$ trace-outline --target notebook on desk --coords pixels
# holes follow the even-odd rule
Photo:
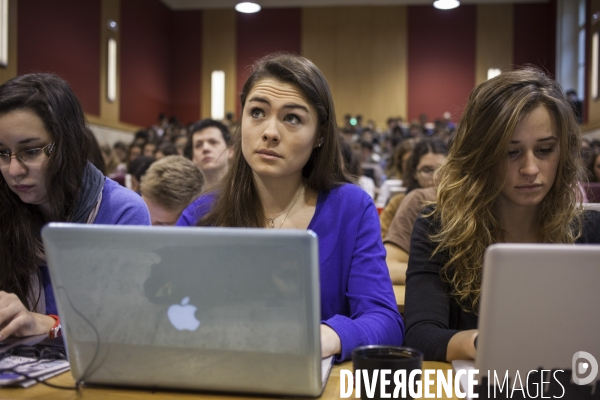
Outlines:
[[[597,376],[590,383],[589,390],[600,378],[597,361],[600,361],[600,314],[597,309],[600,304],[600,245],[496,244],[487,249],[484,263],[476,359],[474,363],[460,361],[452,363],[455,370],[473,368],[479,369],[480,379],[490,374],[489,380],[494,383],[494,370],[501,384],[508,370],[511,388],[518,370],[522,382],[525,386],[528,373],[541,368],[545,370],[565,370],[570,380],[573,368],[577,370],[575,376],[583,383],[590,377]],[[546,375],[543,380],[557,386],[553,376]],[[579,352],[584,352],[596,359],[596,364],[586,355]],[[537,384],[541,380],[538,373]]]
[[[331,363],[322,363],[320,355],[320,304],[318,242],[315,234],[309,231],[217,228],[181,228],[50,224],[41,231],[74,378],[87,384],[302,396],[318,396],[322,392]]]

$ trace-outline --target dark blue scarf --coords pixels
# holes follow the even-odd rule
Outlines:
[[[78,197],[71,218],[69,218],[69,222],[80,223],[86,223],[91,213],[96,207],[104,186],[105,177],[101,171],[88,161],[85,168]]]

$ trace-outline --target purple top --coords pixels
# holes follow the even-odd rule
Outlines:
[[[378,216],[372,199],[360,187],[350,184],[346,184],[337,187],[328,192],[319,192],[316,210],[308,228],[317,234],[319,242],[321,297],[321,322],[333,328],[341,339],[342,351],[336,358],[337,362],[349,359],[354,348],[359,346],[373,344],[402,345],[404,337],[404,324],[398,311],[385,259],[385,250],[382,243]],[[177,224],[179,226],[193,226],[199,218],[207,212],[212,201],[212,196],[202,196],[190,204],[183,212]]]
[[[94,224],[119,225],[151,225],[149,212],[145,203],[139,195],[131,190],[121,186],[117,183],[109,178],[105,178],[104,187],[102,191],[102,200]],[[56,304],[50,280],[49,272],[47,266],[40,267],[42,275],[42,281],[44,286],[46,306],[46,314],[58,314]]]

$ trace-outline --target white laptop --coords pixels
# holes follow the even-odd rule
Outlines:
[[[474,368],[479,369],[480,379],[489,374],[492,385],[495,371],[501,383],[507,371],[512,387],[517,371],[524,385],[529,371],[541,369],[550,370],[568,370],[569,377],[573,368],[577,370],[576,376],[582,383],[591,378],[589,385],[594,385],[600,377],[597,363],[600,359],[600,265],[600,245],[497,244],[489,247],[485,254],[476,360],[474,364],[462,361],[453,362],[454,370]],[[586,355],[580,352],[584,352],[596,359],[596,364]],[[543,381],[553,381],[548,374]]]
[[[318,240],[312,231],[220,228],[182,228],[49,224],[41,231],[74,379],[87,384],[304,396],[320,396],[332,361],[322,361],[320,355],[320,305]]]

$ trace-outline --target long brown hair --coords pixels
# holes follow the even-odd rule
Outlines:
[[[484,252],[489,245],[504,241],[504,233],[500,227],[496,204],[504,183],[499,166],[506,158],[507,150],[514,131],[520,121],[538,106],[544,106],[555,121],[559,140],[560,153],[557,174],[553,185],[540,204],[540,222],[538,232],[538,241],[552,243],[573,243],[581,233],[581,208],[577,207],[578,181],[585,179],[580,153],[581,135],[570,104],[563,93],[559,84],[537,69],[527,68],[504,73],[480,85],[472,92],[452,143],[446,163],[439,169],[435,179],[439,181],[435,210],[432,215],[439,220],[441,229],[430,238],[438,244],[435,252],[448,251],[449,258],[441,270],[442,277],[452,286],[452,294],[464,311],[477,312],[479,303]]]
[[[340,184],[351,181],[343,172],[334,106],[329,86],[319,69],[309,60],[297,55],[286,53],[274,53],[266,56],[255,63],[250,76],[245,83],[240,96],[242,112],[248,95],[255,85],[263,79],[271,78],[283,83],[290,84],[297,88],[318,113],[317,139],[323,139],[322,145],[314,149],[302,172],[306,186],[317,191],[327,191]],[[230,167],[214,194],[215,198],[211,210],[196,225],[203,226],[253,227],[263,227],[265,219],[263,206],[255,185],[252,170],[243,156],[241,149],[241,137],[242,133],[239,125],[233,139],[234,153]]]
[[[83,176],[84,169],[88,160],[95,164],[99,169],[103,169],[103,161],[99,147],[91,131],[87,128],[84,115],[79,102],[67,83],[59,77],[49,74],[31,74],[17,77],[0,86],[0,115],[16,110],[28,110],[33,112],[41,119],[55,144],[55,148],[47,160],[46,179],[46,186],[51,212],[51,221],[67,221],[73,211]],[[0,290],[16,294],[26,307],[32,310],[36,307],[37,299],[30,299],[32,277],[39,276],[39,267],[44,261],[40,231],[45,221],[36,205],[25,204],[9,187],[3,176],[0,173]]]

